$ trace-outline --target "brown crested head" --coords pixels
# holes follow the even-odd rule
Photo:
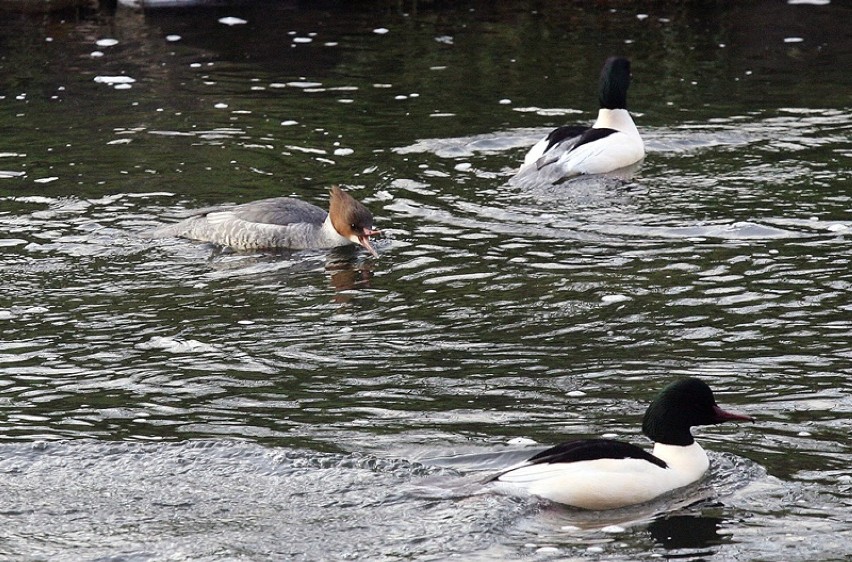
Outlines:
[[[361,246],[368,250],[375,257],[379,257],[368,238],[381,232],[373,229],[373,217],[371,213],[364,205],[338,186],[333,186],[330,195],[329,217],[334,228],[340,235]]]

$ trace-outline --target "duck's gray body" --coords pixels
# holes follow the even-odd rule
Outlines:
[[[178,237],[209,242],[242,250],[275,249],[318,249],[349,245],[352,241],[340,235],[333,227],[326,211],[314,205],[293,198],[280,197],[256,201],[235,206],[206,209],[202,212],[175,224],[162,227],[153,232],[155,237]]]

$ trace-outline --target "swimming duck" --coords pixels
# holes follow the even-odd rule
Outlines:
[[[569,125],[555,129],[529,150],[520,169],[510,181],[515,184],[533,181],[556,182],[562,179],[584,174],[604,174],[616,171],[638,163],[644,158],[645,152],[643,142],[627,108],[626,98],[631,76],[629,59],[621,57],[611,57],[606,60],[601,73],[599,87],[599,99],[600,107],[597,119],[591,127]]]
[[[607,439],[580,440],[563,443],[539,453],[522,463],[506,470],[490,479],[497,484],[571,506],[592,510],[606,510],[647,502],[669,492],[698,481],[709,468],[709,460],[705,452],[692,436],[690,427],[716,424],[728,421],[754,421],[750,416],[725,411],[718,406],[708,385],[698,378],[686,378],[673,383],[663,389],[646,411],[642,427],[643,433],[654,441],[653,453],[626,442]]]
[[[161,227],[154,232],[154,237],[177,237],[214,243],[240,250],[289,249],[320,249],[356,244],[362,246],[374,256],[378,255],[371,243],[369,237],[380,233],[373,229],[373,216],[366,207],[341,188],[336,186],[331,189],[328,213],[315,205],[296,199],[284,197],[265,199],[234,206],[206,209],[178,223]]]

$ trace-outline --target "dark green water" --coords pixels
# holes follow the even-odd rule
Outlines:
[[[850,10],[846,5],[597,3],[263,4],[236,9],[78,11],[45,15],[5,14],[0,30],[0,433],[0,554],[10,560],[282,559],[462,560],[843,560],[852,538],[849,418],[852,411],[852,198],[850,194]],[[611,435],[645,445],[638,426],[647,402],[671,379],[689,374],[709,381],[722,405],[752,414],[758,422],[697,431],[714,464],[705,482],[654,505],[602,515],[585,514],[540,502],[494,494],[479,483],[490,472],[524,457],[522,438],[546,445],[576,437]],[[194,208],[288,194],[322,205],[332,184],[342,184],[371,208],[382,231],[378,260],[352,249],[290,254],[234,254],[183,241],[148,239],[149,230]],[[628,100],[649,152],[640,172],[626,185],[588,180],[554,189],[520,190],[505,184],[528,147],[556,124],[594,120],[596,77],[606,55],[630,56],[634,79]],[[228,15],[248,22],[230,26],[217,22]]]

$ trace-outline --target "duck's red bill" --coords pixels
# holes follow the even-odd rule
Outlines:
[[[724,410],[717,405],[714,405],[713,408],[716,422],[719,423],[727,421],[749,421],[751,422],[756,421],[752,417],[744,414],[733,412],[729,412]]]

